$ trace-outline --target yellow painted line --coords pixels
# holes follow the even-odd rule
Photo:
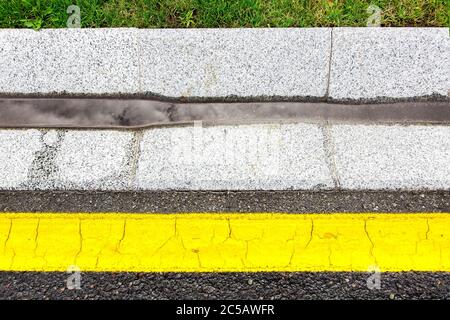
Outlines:
[[[0,213],[0,271],[65,271],[72,265],[78,266],[82,271],[203,272],[232,271],[366,271],[375,267],[383,271],[450,271],[450,213],[372,214],[344,213],[322,214],[285,214],[249,213],[243,214],[219,213],[144,214],[101,213]]]

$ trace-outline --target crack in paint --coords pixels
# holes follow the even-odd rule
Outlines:
[[[184,249],[186,250],[186,249],[182,240],[182,237],[179,237],[177,229],[177,219],[175,216],[174,223],[174,232],[172,236],[171,236],[161,244],[162,245],[158,247],[152,255],[152,257],[154,256],[164,248],[171,240],[179,238],[181,242]]]
[[[199,268],[202,268],[202,266],[200,258],[200,254],[198,250],[196,251],[195,252],[197,256],[197,259]]]
[[[98,265],[100,256],[100,254],[96,257],[95,268],[96,269],[98,269]]]
[[[332,265],[331,259],[332,251],[331,246],[329,246],[329,250],[328,261],[330,268]]]
[[[428,240],[429,240],[429,235],[430,229],[429,220],[428,218],[426,219],[427,229],[425,235],[425,239]]]
[[[176,216],[174,219],[174,237],[177,237],[178,233],[177,227],[177,223],[178,221]]]
[[[370,253],[371,257],[373,258],[376,265],[378,265],[378,263],[373,251],[374,251],[375,245],[370,236],[367,227],[367,223],[368,219],[365,219],[364,222],[364,230],[367,237],[371,244]]]
[[[79,249],[74,258],[74,265],[78,264],[77,263],[77,260],[82,251],[83,245],[82,227],[81,225],[83,220],[79,219],[79,230],[78,230],[80,241],[79,245]]]
[[[126,226],[127,220],[126,218],[124,219],[122,235],[118,242],[117,247],[116,245],[116,250],[120,255],[120,246],[122,245],[122,241],[124,240],[126,233]]]
[[[286,243],[288,244],[288,242],[292,241],[293,243],[292,250],[287,266],[291,266],[292,265],[292,261],[294,256],[296,252],[295,244],[295,240],[297,236],[297,228],[296,228],[292,237],[293,238],[287,239]]]
[[[314,219],[310,218],[312,219],[310,219],[311,223],[310,235],[309,239],[304,248],[306,249],[309,245],[311,242],[313,238],[314,226]]]
[[[7,236],[4,243],[4,251],[6,251],[6,247],[8,242],[10,238],[12,227],[12,221],[14,220],[10,219],[9,218],[10,223],[8,231]]]
[[[232,230],[230,218],[226,218],[228,226],[228,233],[227,238],[226,238],[221,242],[224,243],[228,240],[233,239],[232,234]]]
[[[40,222],[40,218],[38,218],[37,224],[35,232],[35,237],[34,241],[35,241],[34,253],[36,256],[36,253],[38,245],[38,240],[39,230]]]

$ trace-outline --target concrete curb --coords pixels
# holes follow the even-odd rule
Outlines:
[[[193,126],[148,129],[137,131],[91,130],[50,130],[44,129],[0,130],[0,190],[220,190],[324,190],[333,189],[368,190],[450,190],[450,126],[409,125],[352,125],[346,124],[326,125],[304,124],[269,124],[203,127],[197,124]]]
[[[7,96],[133,96],[188,100],[289,100],[306,101],[310,100],[351,101],[383,101],[421,99],[428,100],[447,100],[450,86],[450,42],[447,28],[292,28],[288,29],[61,29],[46,29],[41,31],[8,29],[0,30],[0,95]]]
[[[406,100],[435,100],[450,101],[450,42],[447,28],[316,28],[312,29],[176,29],[170,30],[148,29],[96,29],[0,30],[0,96],[123,96],[156,97],[186,101],[273,100],[371,102]],[[134,131],[41,129],[0,130],[0,190],[331,190],[450,190],[450,126],[409,125],[319,124],[315,123],[201,126],[198,122],[191,126],[146,129]]]

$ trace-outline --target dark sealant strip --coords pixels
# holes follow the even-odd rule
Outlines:
[[[202,121],[205,125],[284,122],[336,123],[405,124],[450,124],[450,102],[446,101],[422,102],[407,102],[368,104],[351,104],[316,102],[256,102],[204,103],[177,103],[165,101],[126,99],[92,99],[62,98],[54,99],[38,98],[6,99],[0,99],[0,128],[59,128],[132,129],[156,126],[191,124],[195,121]]]

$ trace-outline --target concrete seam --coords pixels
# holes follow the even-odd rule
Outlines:
[[[130,169],[129,184],[129,190],[133,190],[135,189],[134,184],[136,179],[138,163],[139,161],[141,149],[140,146],[143,136],[143,130],[138,130],[134,132],[129,153],[130,153],[129,157],[130,161]]]
[[[330,84],[331,80],[332,63],[333,49],[333,32],[334,28],[331,28],[330,35],[330,48],[328,68],[327,83],[326,91],[325,96],[325,101],[328,101],[329,97]]]
[[[331,129],[331,125],[327,122],[320,126],[323,136],[323,143],[325,156],[325,160],[331,176],[336,189],[340,189],[341,185],[335,159],[335,146],[330,129]]]
[[[137,49],[137,53],[138,73],[138,93],[142,94],[142,80],[141,61],[142,56],[141,54],[141,50],[140,35],[138,30],[136,30],[134,31],[135,35],[135,40]]]

